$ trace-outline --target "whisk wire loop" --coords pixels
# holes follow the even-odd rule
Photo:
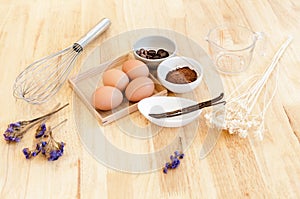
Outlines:
[[[36,86],[31,92],[31,98],[38,98],[42,101],[46,100],[50,95],[47,94],[50,93],[56,93],[56,90],[59,90],[64,82],[65,82],[68,76],[68,75],[71,71],[73,65],[78,55],[78,53],[73,51],[74,50],[70,50],[66,55],[64,59],[59,59],[57,63],[56,62],[57,67],[58,68],[54,69],[54,66],[52,71],[47,72],[48,76],[48,78],[44,80],[39,83],[39,86]],[[50,82],[59,82],[62,84],[53,84]],[[43,90],[48,92],[40,92],[40,90]]]
[[[92,29],[83,37],[78,41],[71,46],[56,53],[54,53],[37,61],[34,62],[27,67],[26,67],[24,71],[19,74],[15,81],[13,95],[17,98],[23,99],[28,102],[34,104],[40,104],[45,102],[58,92],[68,77],[78,56],[82,52],[84,47],[108,28],[111,20],[104,18]]]

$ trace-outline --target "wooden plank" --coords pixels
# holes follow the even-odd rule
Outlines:
[[[0,141],[0,198],[8,199],[23,198],[171,198],[300,198],[300,117],[299,110],[300,71],[300,42],[299,29],[300,1],[269,1],[186,1],[178,0],[170,2],[165,0],[143,1],[96,1],[90,0],[60,1],[34,1],[0,0],[0,126],[3,133],[9,123],[43,114],[58,103],[70,102],[70,106],[49,121],[49,125],[54,125],[67,117],[69,122],[53,133],[56,139],[67,143],[64,154],[57,162],[48,162],[41,156],[31,160],[26,160],[21,152],[24,147],[34,147],[34,130],[25,135],[21,142],[16,144],[7,144],[2,137]],[[95,124],[89,120],[93,117],[67,83],[58,94],[50,101],[39,106],[34,106],[13,98],[12,92],[15,78],[24,68],[35,60],[71,45],[103,17],[111,18],[112,25],[107,32],[88,46],[77,61],[71,76],[76,76],[83,66],[91,67],[108,57],[122,54],[122,41],[116,41],[115,47],[101,51],[94,50],[106,40],[130,30],[149,27],[173,30],[191,38],[208,53],[205,37],[211,27],[226,23],[234,23],[249,27],[255,31],[263,31],[266,35],[266,41],[257,45],[251,65],[246,72],[237,76],[221,76],[226,93],[229,93],[246,78],[254,74],[261,74],[270,63],[271,57],[288,35],[294,35],[294,40],[279,62],[280,73],[277,93],[266,116],[265,123],[266,129],[263,142],[251,137],[244,139],[223,132],[214,149],[205,159],[200,159],[199,154],[207,133],[208,127],[201,116],[198,121],[183,128],[169,129],[162,129],[150,123],[137,112],[105,126],[96,126],[112,144],[129,153],[151,153],[162,149],[180,136],[189,141],[183,143],[186,155],[179,167],[165,175],[160,169],[141,174],[128,173],[111,168],[103,162],[97,160],[83,141],[79,130]],[[192,94],[183,97],[194,97],[200,100],[209,97],[208,87],[204,83]],[[275,82],[273,75],[268,83],[269,93],[274,89]],[[168,160],[169,156],[157,158],[156,165]],[[90,133],[94,139],[98,135],[88,128],[86,133]],[[131,135],[146,135],[148,139],[140,139]],[[266,57],[260,55],[261,47],[265,47]],[[82,123],[78,124],[78,113],[82,114]],[[129,127],[131,133],[123,131]],[[130,127],[130,122],[134,123],[135,127]],[[117,160],[123,158],[111,156]],[[96,58],[89,60],[90,55]]]

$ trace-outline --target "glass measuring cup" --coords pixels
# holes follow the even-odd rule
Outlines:
[[[263,33],[259,32],[255,32],[245,27],[237,25],[222,25],[214,28],[210,30],[206,38],[209,46],[209,53],[214,62],[216,66],[218,71],[227,74],[236,74],[245,71],[248,67],[251,61],[253,54],[254,49],[257,41],[263,37]]]

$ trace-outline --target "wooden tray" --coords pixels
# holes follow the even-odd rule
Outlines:
[[[135,103],[130,102],[124,97],[123,102],[119,106],[112,110],[108,111],[103,111],[97,110],[93,107],[92,102],[92,97],[93,93],[97,87],[103,85],[102,80],[102,75],[104,71],[108,69],[115,68],[121,69],[123,63],[128,60],[134,58],[132,53],[128,53],[124,55],[117,58],[112,61],[107,62],[100,65],[92,68],[74,77],[69,78],[69,82],[75,92],[87,107],[96,117],[102,125],[108,124],[122,117],[126,116],[135,111],[138,110],[137,106],[137,102]],[[157,79],[151,74],[149,76],[153,81],[155,85],[154,92],[152,96],[161,95],[167,95],[167,89],[161,85]]]

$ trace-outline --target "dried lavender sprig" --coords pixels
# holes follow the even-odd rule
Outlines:
[[[3,135],[5,140],[8,142],[19,142],[23,137],[23,136],[27,131],[38,123],[39,123],[39,120],[31,123],[28,121],[21,121],[9,124],[7,129]],[[49,116],[42,118],[46,120]]]
[[[43,149],[42,154],[45,155],[49,162],[50,161],[54,161],[56,160],[63,155],[65,143],[63,142],[57,142],[52,137]]]
[[[39,144],[36,144],[36,148],[33,150],[29,150],[29,148],[24,148],[22,151],[26,158],[26,159],[30,159],[31,157],[35,157],[41,152],[42,148],[42,144],[41,143],[37,143]]]
[[[8,142],[18,142],[22,139],[24,134],[31,128],[41,121],[42,120],[46,120],[52,115],[56,113],[62,109],[69,105],[69,103],[68,103],[63,106],[49,113],[39,117],[35,118],[31,120],[25,121],[20,121],[13,123],[9,124],[7,129],[6,130],[3,135],[5,140]]]
[[[41,124],[40,128],[39,126],[37,130],[37,131],[43,127],[45,130],[42,135],[36,138],[40,141],[36,144],[36,148],[32,150],[29,150],[29,148],[24,148],[23,150],[23,154],[24,154],[26,159],[29,159],[36,156],[41,152],[49,161],[54,161],[56,160],[63,155],[65,143],[63,142],[59,142],[54,139],[52,133],[53,130],[59,126],[67,121],[67,119],[65,119],[65,120],[61,122],[54,127],[53,128],[49,127],[48,131],[45,124]]]
[[[170,157],[171,162],[168,162],[166,163],[164,169],[163,167],[163,171],[166,175],[168,171],[170,169],[176,169],[180,164],[180,160],[178,159],[182,159],[184,156],[184,154],[179,152],[180,151],[175,151],[173,156],[172,154]]]
[[[48,160],[49,161],[54,161],[56,160],[63,155],[65,143],[64,142],[60,142],[56,141],[53,137],[52,132],[54,129],[62,124],[68,120],[66,119],[51,129],[51,127],[49,127],[49,141],[45,143],[45,145],[42,149],[42,154],[44,154]]]
[[[65,104],[65,105],[61,107],[56,110],[53,111],[49,113],[34,119],[28,121],[28,122],[32,122],[43,119],[44,118],[52,115],[58,112],[70,104],[69,103]]]

